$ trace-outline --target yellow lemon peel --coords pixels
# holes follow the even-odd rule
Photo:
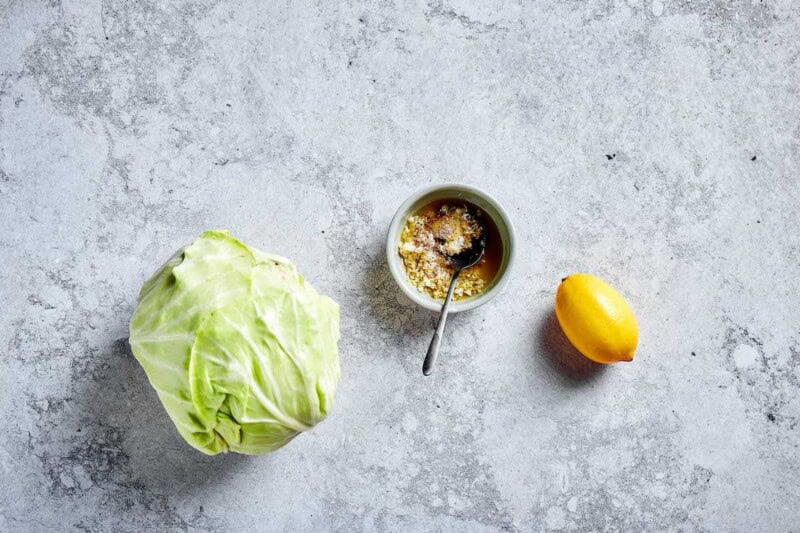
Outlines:
[[[632,361],[638,341],[638,326],[636,318],[625,298],[605,281],[591,274],[579,273],[564,278],[558,288],[555,301],[556,316],[567,338],[584,356],[598,363],[607,364],[623,361]]]

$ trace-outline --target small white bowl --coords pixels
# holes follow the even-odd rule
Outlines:
[[[489,301],[499,293],[509,278],[515,251],[515,233],[509,215],[495,199],[487,193],[473,186],[458,184],[443,184],[429,187],[412,194],[399,208],[393,218],[389,228],[386,244],[387,260],[390,272],[400,288],[407,297],[422,307],[434,311],[440,311],[443,301],[435,299],[417,289],[408,279],[398,249],[401,234],[407,219],[428,203],[441,199],[463,199],[479,207],[494,222],[501,237],[503,254],[499,269],[487,290],[475,296],[451,302],[450,313],[471,310]]]

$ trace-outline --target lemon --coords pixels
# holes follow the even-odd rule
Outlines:
[[[603,280],[590,274],[578,273],[564,278],[558,288],[555,301],[555,309],[558,320],[569,341],[586,357],[596,362],[606,364],[624,361],[632,361],[638,341],[638,325],[632,310],[623,296]]]

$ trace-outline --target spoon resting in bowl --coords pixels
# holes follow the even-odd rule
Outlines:
[[[423,374],[427,376],[433,372],[434,364],[439,351],[448,314],[448,307],[453,297],[459,276],[462,271],[477,264],[483,256],[486,247],[487,225],[481,214],[477,213],[468,206],[465,206],[465,216],[471,224],[475,225],[477,231],[472,231],[473,235],[467,235],[467,240],[461,233],[457,239],[447,239],[446,235],[437,235],[437,241],[440,245],[440,251],[453,269],[453,273],[434,334],[428,349],[423,365]]]

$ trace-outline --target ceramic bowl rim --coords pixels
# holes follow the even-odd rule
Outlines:
[[[474,197],[478,202],[488,204],[498,214],[493,219],[503,237],[504,232],[508,240],[504,244],[504,261],[495,280],[489,290],[471,298],[452,302],[450,306],[450,313],[467,311],[485,304],[500,293],[509,280],[515,257],[515,231],[509,215],[499,202],[490,194],[475,186],[458,183],[445,183],[424,187],[411,194],[399,207],[393,217],[389,227],[386,243],[386,257],[389,269],[395,281],[403,293],[412,301],[423,308],[439,312],[442,303],[421,292],[411,284],[407,277],[397,250],[400,232],[413,207],[423,199],[441,191],[451,191],[464,194],[467,201]]]

